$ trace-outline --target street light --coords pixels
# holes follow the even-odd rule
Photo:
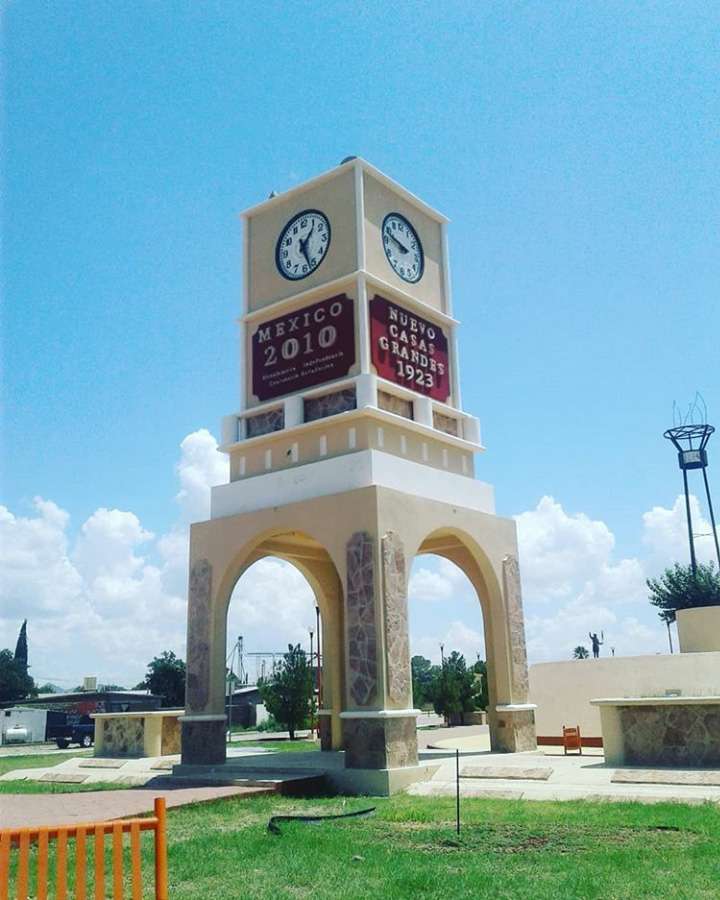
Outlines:
[[[697,564],[689,498],[688,471],[698,469],[702,471],[712,530],[712,534],[719,566],[720,566],[720,548],[707,475],[708,460],[706,446],[715,428],[705,422],[700,424],[681,424],[664,431],[664,437],[672,442],[678,452],[678,462],[683,474],[683,479],[691,563],[693,574],[697,573]],[[698,408],[697,399],[691,408],[689,415]]]
[[[312,684],[313,662],[313,643],[314,633],[313,628],[311,625],[308,629],[310,638],[310,657],[311,679]],[[313,738],[314,732],[314,714],[313,707],[314,705],[311,700],[310,723],[310,737]]]

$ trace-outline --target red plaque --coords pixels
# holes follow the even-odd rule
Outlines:
[[[379,376],[398,384],[443,402],[450,396],[448,341],[441,327],[380,296],[375,296],[370,304],[371,358]]]
[[[344,295],[338,295],[260,324],[252,337],[252,391],[261,401],[284,395],[345,376],[355,362],[354,314],[353,300]]]

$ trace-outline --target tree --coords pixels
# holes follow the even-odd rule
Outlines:
[[[51,694],[62,693],[62,689],[56,685],[49,682],[45,683],[37,687],[37,694]]]
[[[675,610],[720,605],[720,574],[712,561],[708,564],[697,563],[697,572],[693,572],[692,566],[676,563],[672,568],[668,568],[657,578],[648,578],[646,583],[650,593],[650,603],[660,609],[659,616],[666,624],[675,621]]]
[[[445,660],[433,685],[433,705],[436,713],[443,716],[449,721],[453,718],[459,717],[462,724],[464,724],[464,713],[473,710],[475,706],[474,697],[475,692],[474,673],[468,670],[464,656],[454,650]]]
[[[162,696],[162,706],[168,708],[178,708],[184,706],[185,697],[186,666],[184,661],[176,656],[173,651],[164,651],[159,657],[155,657],[148,665],[148,671],[143,682],[137,687],[150,690],[153,694]]]
[[[16,645],[14,657],[15,661],[21,665],[27,670],[28,664],[27,626],[27,619],[25,619],[22,624]]]
[[[304,651],[299,644],[295,646],[288,644],[288,652],[284,654],[282,661],[274,668],[272,675],[257,682],[261,698],[271,716],[289,731],[290,739],[294,741],[296,730],[302,726],[311,714],[313,698],[313,686],[312,671]]]
[[[3,649],[0,653],[0,703],[14,702],[35,694],[35,687],[33,678],[28,674],[26,666],[14,658],[14,654],[8,649]]]
[[[573,659],[589,659],[589,651],[584,645],[579,645],[574,648],[573,655]]]
[[[487,663],[483,660],[478,659],[471,669],[474,679],[474,705],[475,709],[486,711],[489,704],[488,682]]]
[[[432,689],[433,683],[439,672],[439,667],[432,665],[431,661],[420,655],[412,656],[411,663],[413,702],[416,707],[422,708],[424,705],[432,702]]]

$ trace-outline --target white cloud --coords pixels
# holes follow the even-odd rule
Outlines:
[[[227,478],[227,462],[217,451],[217,442],[207,430],[198,430],[182,440],[176,472],[181,486],[176,498],[181,516],[173,529],[158,538],[144,527],[134,512],[100,507],[90,515],[73,539],[68,514],[51,501],[35,498],[33,516],[21,517],[0,506],[0,645],[13,647],[21,619],[28,617],[30,660],[33,673],[37,678],[56,680],[71,686],[85,674],[98,674],[101,680],[132,684],[140,680],[150,658],[168,648],[184,656],[188,543],[187,522],[208,516],[210,487]]]
[[[181,457],[176,467],[176,471],[182,488],[175,497],[181,508],[182,522],[187,523],[206,520],[210,513],[210,487],[227,482],[229,470],[227,457],[219,452],[217,441],[207,429],[201,429],[188,435],[181,443]]]
[[[29,618],[31,664],[36,677],[77,683],[84,674],[98,674],[101,680],[132,684],[141,679],[148,659],[167,648],[184,655],[189,521],[208,517],[210,487],[227,479],[227,464],[210,432],[200,429],[182,440],[176,472],[179,481],[177,522],[159,537],[147,530],[133,511],[98,507],[74,534],[67,513],[50,500],[35,498],[31,513],[19,516],[0,506],[0,646],[14,646],[21,619]],[[640,558],[617,555],[615,537],[607,524],[582,513],[567,513],[556,499],[544,496],[534,508],[517,516],[529,660],[568,658],[577,643],[588,643],[587,632],[605,630],[606,652],[614,645],[618,655],[665,651],[666,630],[647,601],[645,578],[676,559],[687,559],[684,501],[680,496],[670,509],[654,507],[637,520],[644,553]],[[236,586],[229,612],[228,636],[244,635],[246,650],[281,650],[289,643],[308,644],[308,627],[315,625],[314,596],[303,576],[290,564],[267,558],[251,568]],[[472,586],[459,568],[439,557],[422,557],[412,568],[409,589],[412,651],[439,661],[439,645],[463,652],[469,661],[484,650],[482,614]],[[695,497],[693,509],[697,532],[710,531]],[[712,557],[710,536],[698,539],[699,558]]]
[[[2,600],[2,617],[21,619],[32,609],[49,616],[60,614],[74,602],[82,589],[82,578],[68,558],[66,530],[69,516],[55,504],[38,497],[32,501],[36,515],[29,517],[14,516],[7,508],[0,506],[0,596]]]
[[[639,517],[639,536],[646,552],[640,557],[617,557],[615,537],[607,524],[582,513],[568,513],[553,497],[543,497],[533,509],[516,516],[522,579],[529,662],[569,658],[575,646],[589,643],[588,632],[605,631],[606,643],[602,654],[609,654],[612,646],[618,656],[667,652],[667,632],[647,598],[646,578],[678,559],[684,562],[688,557],[684,497],[679,497],[670,509],[656,507]],[[473,642],[445,625],[455,612],[446,606],[455,595],[458,570],[443,561],[425,558],[414,565],[410,582],[411,614],[413,626],[413,651],[436,659],[441,639],[451,650],[471,647]],[[691,498],[696,533],[711,530],[696,499]],[[698,557],[712,559],[713,547],[710,535],[698,539]],[[461,620],[474,630],[477,614],[468,607]],[[425,605],[422,614],[413,610],[412,601],[441,600],[441,604]],[[437,607],[448,612],[441,624],[435,611]]]
[[[679,495],[671,509],[658,506],[654,507],[643,515],[643,543],[647,550],[650,562],[660,569],[677,561],[686,564],[689,560],[689,547],[685,500],[683,495]],[[698,560],[705,562],[716,559],[715,550],[710,521],[706,519],[696,496],[690,494],[690,507],[695,539],[695,547]]]

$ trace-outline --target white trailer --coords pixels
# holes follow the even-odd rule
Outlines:
[[[47,710],[30,708],[14,707],[8,709],[0,710],[0,744],[42,742],[46,740]]]

